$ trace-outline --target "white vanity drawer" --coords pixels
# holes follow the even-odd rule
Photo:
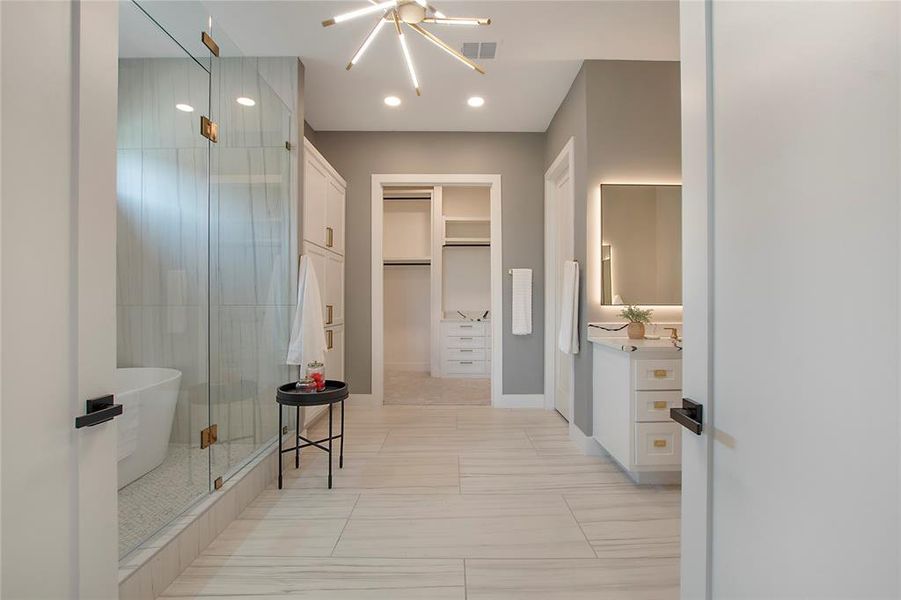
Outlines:
[[[633,393],[635,412],[634,414],[636,422],[670,422],[670,418],[669,414],[670,408],[681,406],[681,391],[678,390],[674,391],[638,391]]]
[[[677,466],[681,464],[681,426],[674,422],[664,423],[638,423],[634,424],[635,442],[635,464],[639,466]]]
[[[444,372],[450,374],[478,374],[487,373],[486,365],[485,361],[477,360],[445,360],[444,365],[445,367]]]
[[[484,348],[486,345],[486,338],[474,336],[450,336],[445,338],[446,340],[446,348]]]
[[[486,330],[485,323],[481,322],[449,322],[444,323],[444,333],[448,336],[468,336],[481,337],[486,335]]]
[[[445,359],[452,360],[470,361],[475,360],[482,361],[487,359],[486,350],[481,348],[447,348],[444,355]]]
[[[633,364],[634,384],[634,389],[639,391],[646,390],[682,390],[682,360],[634,360]]]

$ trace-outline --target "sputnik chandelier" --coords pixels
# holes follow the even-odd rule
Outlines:
[[[410,77],[417,96],[421,95],[421,89],[404,33],[404,26],[408,27],[478,73],[485,74],[485,70],[480,66],[453,48],[429,31],[422,27],[422,24],[469,26],[491,25],[490,18],[456,18],[448,17],[424,0],[393,0],[383,1],[369,0],[372,5],[339,15],[322,22],[323,27],[328,27],[350,20],[372,14],[381,13],[377,22],[346,67],[348,71],[358,63],[386,23],[390,23],[394,25]]]

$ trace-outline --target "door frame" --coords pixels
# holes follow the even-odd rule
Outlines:
[[[383,261],[383,191],[386,186],[440,186],[444,187],[477,186],[488,187],[490,196],[490,271],[491,275],[490,298],[492,343],[491,352],[491,405],[496,407],[503,406],[503,298],[501,180],[501,174],[372,174],[371,179],[371,392],[373,403],[382,404],[384,397],[384,284]]]
[[[681,541],[680,582],[682,598],[711,599],[712,590],[712,483],[714,421],[713,384],[714,380],[713,357],[714,298],[713,294],[714,238],[714,154],[711,1],[681,0],[680,5],[680,27],[682,154],[683,305],[683,336],[686,341],[683,351],[683,395],[703,405],[703,432],[699,437],[683,431],[682,444]]]
[[[556,377],[555,369],[557,348],[556,321],[558,312],[556,282],[557,278],[558,218],[561,212],[554,192],[557,182],[565,176],[570,177],[570,195],[564,201],[568,204],[570,221],[569,225],[571,243],[570,256],[575,257],[574,222],[575,196],[575,174],[574,137],[570,137],[544,175],[544,223],[545,309],[544,369],[544,409],[555,410]],[[574,407],[574,391],[571,387],[568,402],[568,420],[572,424]],[[569,362],[572,375],[571,381],[575,381],[575,362],[574,358]]]

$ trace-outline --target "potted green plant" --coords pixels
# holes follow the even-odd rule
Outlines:
[[[620,312],[620,316],[626,319],[629,323],[627,330],[629,339],[644,339],[645,335],[645,326],[651,322],[651,318],[653,311],[652,309],[642,309],[633,305],[628,305]]]

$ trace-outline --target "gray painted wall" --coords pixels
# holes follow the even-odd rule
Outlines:
[[[570,137],[575,137],[576,255],[583,267],[581,298],[580,331],[587,331],[587,322],[615,319],[615,309],[601,307],[592,283],[599,272],[598,257],[588,249],[600,234],[598,208],[600,183],[673,183],[681,181],[681,116],[679,63],[656,61],[586,61],[566,98],[549,126],[545,148],[545,167],[549,166]],[[586,435],[592,433],[592,346],[584,343],[575,361],[574,402],[574,422]]]
[[[499,173],[502,177],[502,202],[503,268],[526,267],[533,269],[533,335],[512,337],[510,319],[511,280],[505,276],[503,283],[503,341],[504,345],[503,394],[538,394],[543,393],[543,248],[543,185],[545,136],[541,133],[316,132],[317,148],[347,181],[346,252],[346,377],[352,393],[365,394],[371,392],[371,281],[370,277],[371,243],[371,175],[378,173]]]

